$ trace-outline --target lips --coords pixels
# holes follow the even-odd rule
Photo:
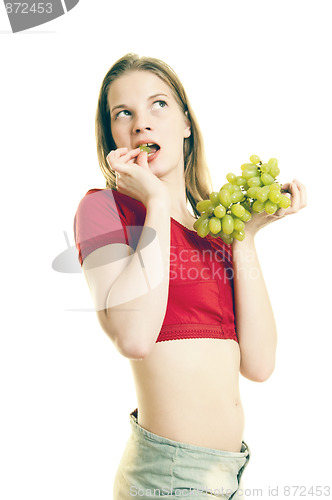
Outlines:
[[[148,162],[149,162],[155,159],[158,154],[160,150],[160,146],[156,143],[150,142],[146,143],[139,143],[137,146],[137,147],[144,148],[143,150],[148,150],[148,159],[147,157]]]

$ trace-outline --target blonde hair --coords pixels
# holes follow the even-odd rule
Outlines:
[[[109,70],[104,78],[100,89],[95,121],[95,127],[98,161],[102,172],[106,180],[106,188],[116,189],[116,180],[114,171],[109,167],[106,157],[110,151],[116,149],[111,130],[110,112],[108,104],[108,93],[111,83],[124,74],[136,70],[152,72],[170,87],[176,100],[183,112],[187,114],[191,124],[191,135],[184,140],[184,168],[186,195],[196,215],[200,215],[196,208],[197,201],[208,198],[212,190],[212,182],[205,155],[202,134],[182,84],[173,70],[165,63],[159,59],[147,57],[140,57],[136,54],[129,53],[118,60]]]

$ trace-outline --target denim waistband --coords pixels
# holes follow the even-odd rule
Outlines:
[[[145,429],[138,424],[138,407],[130,413],[130,422],[132,430],[137,437],[150,440],[157,443],[185,449],[202,453],[217,455],[223,457],[232,457],[237,458],[246,457],[250,455],[250,450],[247,444],[242,440],[241,450],[240,452],[236,452],[221,450],[179,442],[153,433]]]

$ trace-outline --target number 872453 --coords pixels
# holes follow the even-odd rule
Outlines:
[[[33,13],[35,14],[52,13],[52,8],[53,6],[51,2],[45,3],[34,3],[29,6],[28,3],[19,3],[16,2],[12,3],[6,3],[5,5],[7,13],[9,14],[13,13],[18,14]]]

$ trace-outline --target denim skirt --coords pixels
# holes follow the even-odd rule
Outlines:
[[[115,475],[113,493],[113,500],[131,500],[136,497],[143,500],[154,499],[176,499],[189,498],[193,500],[207,500],[212,498],[239,500],[245,498],[241,479],[242,474],[250,459],[250,451],[247,445],[243,440],[240,452],[231,452],[193,445],[172,440],[147,431],[138,424],[138,409],[136,408],[130,415],[131,433],[127,442]]]

